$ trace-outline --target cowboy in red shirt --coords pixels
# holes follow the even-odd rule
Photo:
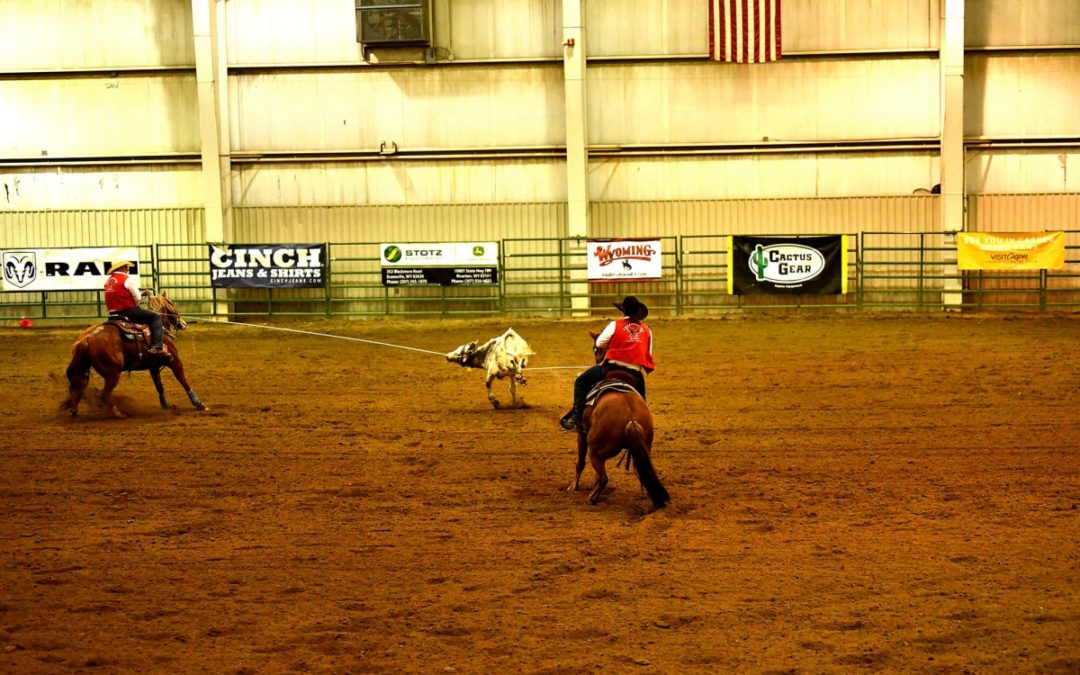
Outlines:
[[[610,322],[596,339],[596,347],[607,350],[602,363],[591,367],[583,372],[576,378],[574,386],[574,404],[570,411],[560,419],[560,425],[567,430],[579,429],[588,393],[610,370],[619,369],[631,373],[636,379],[635,389],[646,398],[645,375],[653,371],[652,343],[653,339],[651,329],[644,322],[649,309],[634,296],[627,296],[622,303],[614,306],[625,314],[621,319]]]
[[[168,355],[163,346],[163,326],[161,317],[158,313],[139,307],[142,295],[139,288],[137,277],[129,275],[129,269],[133,264],[128,261],[119,261],[111,266],[107,272],[110,276],[105,283],[104,288],[105,302],[111,317],[123,317],[133,322],[149,326],[152,345],[148,353],[156,355]]]

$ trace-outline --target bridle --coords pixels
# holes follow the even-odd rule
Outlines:
[[[166,321],[162,321],[165,325],[165,330],[168,335],[175,338],[178,332],[186,328],[186,322],[180,318],[178,311],[175,306],[170,301],[161,299],[160,295],[150,296],[147,304],[149,309],[159,313]]]

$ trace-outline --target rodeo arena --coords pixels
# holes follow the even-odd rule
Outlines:
[[[0,673],[942,673],[1080,673],[1080,0],[5,0],[0,3],[0,384]]]

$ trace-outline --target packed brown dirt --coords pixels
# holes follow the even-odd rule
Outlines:
[[[163,376],[174,410],[162,410],[146,373],[125,376],[116,392],[127,419],[107,418],[90,397],[76,419],[56,409],[67,390],[63,372],[78,327],[0,331],[0,496],[0,671],[11,673],[574,672],[689,673],[746,672],[1080,672],[1080,320],[1079,316],[757,315],[714,319],[653,319],[658,367],[648,384],[657,429],[654,460],[673,502],[655,513],[632,475],[610,464],[611,486],[596,507],[584,504],[585,492],[566,492],[573,475],[574,437],[556,427],[578,367],[589,363],[588,330],[604,320],[371,320],[280,325],[387,344],[197,323],[178,342],[192,384],[210,411],[196,412],[169,373]],[[497,336],[511,324],[535,349],[524,409],[493,409],[486,400],[482,374],[397,345],[443,353],[466,341]],[[505,381],[495,391],[508,402]]]

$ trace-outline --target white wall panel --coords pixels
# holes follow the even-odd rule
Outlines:
[[[0,4],[0,71],[78,69],[120,67],[194,66],[190,0],[3,0]]]
[[[185,166],[163,165],[162,166],[100,167],[65,167],[14,169],[0,168],[0,211],[51,209],[108,209],[194,207],[202,205],[203,183],[200,168],[196,165]]]
[[[665,55],[702,55],[708,52],[708,0],[591,0],[585,3],[588,53],[594,56]]]
[[[236,166],[233,171],[233,201],[238,206],[323,205],[379,205],[566,201],[565,164],[557,160],[500,160],[489,162],[398,162],[388,161],[353,164],[260,164]]]
[[[893,61],[848,61],[844,60],[781,62],[764,66],[716,64],[647,64],[631,66],[597,66],[589,70],[589,130],[591,143],[605,145],[672,143],[844,140],[935,137],[939,130],[937,64],[931,59],[913,58]]]
[[[868,195],[911,195],[915,188],[928,188],[937,182],[938,156],[927,153],[872,155],[842,153],[814,155],[739,155],[716,157],[684,156],[680,157],[597,159],[591,160],[589,173],[591,198],[598,201],[679,200],[857,196]]]
[[[939,23],[939,3],[944,0],[785,0],[782,4],[782,38],[784,51],[829,51],[904,49],[936,49]]]
[[[966,175],[967,191],[972,194],[985,193],[1015,193],[1080,192],[1080,148],[1055,148],[1040,150],[994,150],[969,153],[966,165]]]
[[[517,67],[472,67],[460,69],[392,69],[357,73],[317,72],[244,76],[230,79],[231,95],[236,104],[231,125],[233,150],[328,150],[377,148],[382,141],[396,142],[401,150],[414,149],[561,145],[565,139],[562,72],[558,67]]]
[[[533,203],[525,204],[506,203],[496,204],[423,205],[390,207],[382,206],[267,208],[237,208],[234,228],[229,240],[236,242],[286,241],[372,242],[377,243],[389,240],[410,241],[487,241],[513,237],[559,237],[565,235],[565,205],[556,203]],[[351,255],[368,256],[377,259],[377,247],[351,250]],[[340,255],[349,255],[350,250],[343,247],[338,249]]]
[[[355,0],[229,0],[226,5],[226,24],[224,28],[228,41],[228,63],[233,64],[294,64],[363,62],[360,44],[356,40],[355,17]]]
[[[1074,0],[979,0],[967,0],[965,11],[965,44],[969,46],[1052,46],[1080,44],[1080,3]]]
[[[1034,55],[974,54],[965,58],[965,136],[1043,137],[1048,136],[1080,136],[1080,115],[1080,58],[1071,54]],[[1080,23],[1080,0],[1077,9]]]
[[[197,151],[199,147],[199,128],[194,75],[174,74],[166,77],[154,76],[87,77],[62,80],[51,79],[31,80],[0,80],[0,157],[61,157],[183,152]]]
[[[489,0],[432,0],[437,9],[435,31],[441,59],[451,55],[456,59],[523,58],[554,57],[561,54],[562,30],[562,4],[557,0],[504,0],[497,2]]]

